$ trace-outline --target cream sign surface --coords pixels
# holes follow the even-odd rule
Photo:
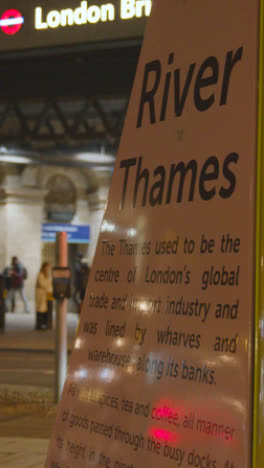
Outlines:
[[[257,131],[258,1],[156,0],[149,21],[114,172],[109,200],[101,230],[74,349],[46,463],[46,468],[82,468],[86,467],[129,468],[144,467],[251,468],[253,341],[254,305],[255,186]]]

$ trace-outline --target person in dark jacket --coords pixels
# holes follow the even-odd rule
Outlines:
[[[90,270],[89,265],[85,263],[83,263],[80,271],[79,282],[79,294],[78,313],[80,314],[82,307],[84,299],[88,281]]]
[[[19,294],[24,304],[24,308],[25,312],[29,313],[29,306],[27,298],[24,289],[24,280],[27,276],[26,270],[15,255],[11,260],[11,265],[5,268],[3,274],[5,278],[8,291],[7,301],[7,305],[11,305],[11,311],[14,312],[15,310],[15,301],[17,294]]]

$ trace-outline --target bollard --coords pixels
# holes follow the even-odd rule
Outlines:
[[[65,297],[64,299],[56,301],[56,317],[55,352],[55,402],[58,403],[60,399],[66,377],[67,369],[67,300]],[[56,264],[60,267],[66,267],[68,264],[68,257],[67,234],[66,232],[59,232],[56,237]]]

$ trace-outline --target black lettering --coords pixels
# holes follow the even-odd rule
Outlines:
[[[183,188],[186,176],[188,171],[192,171],[189,193],[188,201],[193,201],[195,187],[197,172],[197,163],[195,160],[191,160],[187,166],[182,162],[178,163],[176,167],[175,163],[171,165],[170,177],[169,180],[167,196],[166,202],[168,205],[171,201],[171,195],[175,176],[178,172],[180,174],[180,178],[178,190],[177,201],[179,204],[182,200]]]
[[[171,79],[171,72],[168,72],[166,75],[164,91],[162,105],[160,119],[160,121],[164,121],[165,120],[167,107],[169,91],[170,87]],[[174,54],[172,52],[169,56],[168,63],[170,66],[173,62],[174,58]]]
[[[136,204],[139,186],[140,182],[144,179],[144,189],[143,194],[142,205],[140,206],[145,206],[146,204],[148,188],[149,180],[149,169],[144,169],[141,173],[141,169],[142,157],[140,157],[138,163],[136,178],[134,190],[133,207],[134,209]]]
[[[229,169],[229,165],[232,163],[237,163],[239,158],[238,154],[233,152],[228,155],[225,160],[223,166],[223,174],[230,184],[229,188],[225,188],[222,186],[219,192],[220,196],[225,199],[230,197],[233,193],[235,189],[236,183],[236,177],[233,171]]]
[[[206,59],[201,66],[197,75],[194,91],[194,100],[196,108],[201,112],[206,110],[213,105],[215,100],[215,96],[213,92],[208,98],[203,99],[201,96],[201,89],[206,87],[211,86],[217,83],[219,75],[219,65],[216,57],[212,56]],[[206,75],[209,68],[212,72],[210,76],[204,77],[205,73]]]
[[[150,120],[151,124],[156,123],[156,121],[154,97],[158,89],[160,83],[161,73],[161,64],[159,60],[155,60],[150,62],[145,65],[145,70],[142,89],[141,97],[138,116],[137,123],[137,128],[141,128],[143,116],[145,104],[148,103],[150,112]],[[147,91],[148,86],[149,76],[153,71],[156,75],[154,84],[151,90]]]
[[[208,201],[214,197],[216,193],[216,190],[214,186],[211,190],[206,190],[205,186],[205,182],[215,180],[217,180],[219,176],[219,164],[218,159],[214,156],[210,156],[204,164],[201,171],[199,183],[199,189],[201,198]],[[210,168],[211,165],[212,170],[208,171]]]
[[[220,105],[225,105],[227,101],[227,98],[231,73],[236,63],[242,59],[243,47],[240,47],[236,52],[234,56],[233,55],[233,51],[231,51],[227,52],[226,58],[225,67],[223,78],[222,90],[221,94]]]
[[[155,176],[160,175],[160,180],[154,183],[151,189],[149,197],[149,202],[151,206],[154,206],[158,204],[162,204],[163,198],[164,187],[166,174],[165,169],[163,166],[159,166],[155,169],[154,174]],[[156,190],[157,194],[155,195]]]
[[[121,209],[125,208],[124,207],[126,195],[127,186],[129,174],[129,168],[136,165],[136,158],[131,158],[133,159],[122,160],[120,163],[120,168],[126,168],[125,175],[123,187],[121,203]]]
[[[180,69],[175,70],[174,75],[175,97],[175,113],[177,117],[181,116],[182,114],[185,103],[190,86],[194,71],[196,64],[194,63],[190,65],[188,73],[181,96],[180,95]]]

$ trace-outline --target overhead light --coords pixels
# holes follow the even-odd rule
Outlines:
[[[19,156],[5,155],[7,156],[0,155],[0,162],[10,163],[21,164],[28,164],[33,162],[31,158]]]
[[[109,172],[113,172],[114,169],[113,166],[109,166],[109,165],[107,166],[96,166],[96,171],[98,172],[102,172],[106,171]]]
[[[108,155],[104,153],[78,153],[75,155],[75,159],[81,162],[89,163],[91,164],[98,165],[98,166],[107,164],[112,165],[115,161],[115,157],[111,155]]]

